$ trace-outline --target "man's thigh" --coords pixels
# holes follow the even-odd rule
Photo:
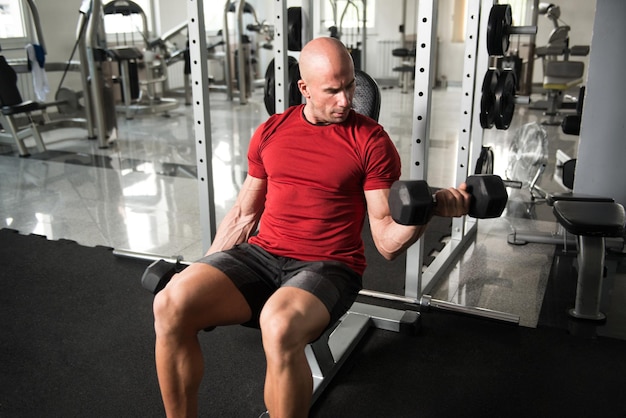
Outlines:
[[[269,297],[280,287],[276,279],[280,277],[280,264],[277,259],[257,247],[247,244],[241,244],[231,249],[209,255],[199,260],[198,264],[203,264],[211,266],[220,271],[227,277],[244,298],[250,308],[251,314],[249,321],[245,321],[245,326],[259,327],[259,315]]]
[[[295,287],[306,291],[317,297],[327,309],[330,316],[330,326],[338,321],[352,305],[362,287],[362,277],[342,263],[333,261],[301,262],[296,261],[286,266],[286,273],[281,287]]]
[[[319,261],[309,262],[273,256],[257,246],[246,244],[241,244],[229,250],[213,254],[198,261],[211,265],[224,273],[235,285],[243,295],[251,309],[252,314],[250,323],[245,325],[257,326],[260,314],[267,300],[279,289],[285,287],[294,287],[304,290],[313,295],[321,301],[328,311],[331,325],[338,320],[349,308],[356,298],[361,287],[361,276],[342,263],[331,261]]]
[[[203,263],[194,263],[186,268],[180,273],[174,276],[170,282],[156,297],[162,296],[179,307],[177,311],[183,315],[186,323],[200,329],[223,325],[240,324],[249,320],[251,316],[251,310],[245,298],[229,277],[217,268]]]

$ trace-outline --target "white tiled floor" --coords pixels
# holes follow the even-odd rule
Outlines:
[[[46,155],[21,158],[8,148],[0,157],[0,226],[15,229],[25,234],[32,233],[44,235],[51,239],[70,239],[87,246],[102,245],[120,249],[170,256],[179,255],[188,260],[197,259],[203,252],[197,189],[191,108],[182,105],[166,117],[161,115],[139,116],[132,120],[118,119],[118,139],[107,149],[98,149],[96,141],[85,140],[85,134],[81,129],[57,130],[43,134],[49,151]],[[435,290],[434,297],[469,305],[499,310],[519,315],[523,325],[534,326],[537,320],[554,248],[550,245],[534,244],[518,247],[506,244],[506,236],[514,228],[550,231],[556,227],[548,209],[532,204],[527,190],[510,192],[510,203],[505,216],[499,219],[479,222],[479,233],[476,241]],[[260,92],[256,92],[246,106],[227,101],[223,93],[211,94],[211,111],[216,217],[218,222],[233,202],[246,170],[246,151],[249,139],[256,126],[267,117]],[[459,116],[460,90],[456,88],[433,91],[428,179],[432,186],[452,186]],[[408,164],[411,139],[413,96],[394,88],[384,89],[380,122],[387,130],[401,153],[404,166]],[[507,131],[485,131],[484,144],[494,146],[496,174],[503,175],[508,159],[508,148],[515,131],[523,123],[543,119],[541,112],[519,107],[512,127]],[[557,127],[548,126],[550,162],[540,184],[549,191],[563,191],[551,180],[556,149],[560,148],[575,156],[577,138],[564,136]],[[408,169],[403,169],[403,177],[408,177]]]

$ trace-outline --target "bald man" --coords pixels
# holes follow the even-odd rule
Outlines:
[[[318,38],[308,43],[301,52],[299,88],[306,101],[270,118],[258,128],[251,139],[248,154],[249,171],[234,206],[226,215],[206,256],[176,275],[156,297],[154,303],[157,374],[166,411],[169,417],[197,416],[197,396],[203,370],[203,358],[197,336],[198,332],[209,327],[248,323],[260,326],[267,363],[264,397],[271,418],[307,417],[314,383],[305,355],[305,346],[316,339],[348,310],[362,286],[361,278],[366,266],[361,231],[367,213],[376,248],[387,259],[393,259],[419,238],[426,227],[398,225],[392,220],[388,203],[389,188],[400,176],[400,160],[395,147],[382,127],[374,121],[353,111],[350,106],[355,90],[355,77],[352,59],[343,44],[332,38]],[[436,216],[460,216],[468,212],[470,196],[462,186],[437,192]]]

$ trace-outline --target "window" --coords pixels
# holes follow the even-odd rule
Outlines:
[[[465,42],[465,36],[467,16],[467,7],[466,0],[454,0],[453,4],[454,6],[452,20],[453,18],[452,33],[452,42]]]
[[[508,3],[511,7],[512,13],[512,17],[513,25],[519,26],[526,25],[531,25],[532,19],[532,3],[529,4],[527,0],[509,0],[500,2],[504,4]]]
[[[141,34],[146,31],[151,34],[152,24],[152,0],[131,0],[135,3],[142,9],[146,16],[148,28],[144,29],[141,15],[134,13],[128,16],[125,16],[121,14],[105,15],[104,18],[104,25],[107,34],[135,34],[141,37]],[[107,4],[111,3],[113,1],[109,1],[104,3]]]
[[[205,1],[204,4],[205,29],[207,33],[214,34],[223,29],[224,25],[224,5],[221,4],[221,7],[216,7],[214,3],[209,1]]]
[[[26,30],[23,17],[21,0],[0,0],[0,38],[4,39],[13,38],[26,38]]]
[[[365,2],[361,0],[328,0],[322,3],[323,11],[323,26],[327,29],[333,26],[344,29],[349,29],[362,28],[364,15],[367,19],[366,28],[373,28],[375,23],[375,0],[367,0],[366,17],[364,12]]]

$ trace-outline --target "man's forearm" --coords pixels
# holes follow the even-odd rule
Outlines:
[[[231,248],[236,245],[247,241],[250,236],[256,229],[261,214],[246,215],[242,215],[238,207],[233,207],[227,214],[217,230],[216,235],[206,255],[219,251],[225,250]]]
[[[384,224],[381,225],[383,232],[379,235],[380,239],[376,244],[378,250],[387,260],[392,260],[402,253],[420,238],[426,229],[426,225],[412,226],[401,225],[396,223],[389,217],[385,220],[380,221]]]

